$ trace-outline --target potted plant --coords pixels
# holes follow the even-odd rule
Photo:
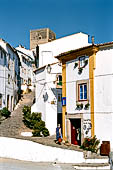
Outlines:
[[[99,141],[96,137],[97,136],[94,136],[90,138],[85,138],[83,144],[79,147],[82,149],[96,153],[98,152],[99,148],[100,139]]]
[[[90,105],[88,102],[87,105],[86,103],[84,109],[88,110]]]
[[[74,66],[75,69],[78,65],[77,61]]]
[[[77,109],[81,110],[83,108],[83,104],[81,102],[80,104],[78,103],[76,104],[77,108]]]
[[[83,69],[81,66],[78,70],[78,73],[81,74]]]

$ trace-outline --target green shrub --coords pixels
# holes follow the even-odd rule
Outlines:
[[[5,106],[0,112],[1,112],[1,116],[4,116],[6,118],[10,117],[11,113]]]
[[[31,115],[31,107],[27,106],[24,106],[23,111],[24,115],[23,116],[23,121],[26,126],[31,129],[33,129],[33,136],[38,136],[38,137],[43,135],[45,136],[49,136],[49,132],[47,128],[45,126],[45,122],[41,120],[41,113],[34,113],[34,111]]]
[[[29,115],[30,117],[31,111],[31,107],[27,106],[24,106],[23,110],[21,111],[25,114],[23,115],[28,117]]]
[[[43,130],[45,126],[45,122],[41,120],[42,121],[36,122],[36,124],[34,126],[34,131],[36,129],[40,129],[42,131]]]
[[[45,137],[49,136],[49,132],[47,128],[44,128],[42,131],[42,133],[44,136]]]
[[[98,152],[99,147],[98,147],[100,142],[96,137],[95,135],[94,137],[90,138],[85,138],[84,142],[83,143],[80,147],[82,149],[96,153]]]
[[[34,137],[36,136],[40,137],[44,136],[45,137],[49,136],[49,132],[47,128],[43,127],[43,130],[39,129],[34,129],[32,133]]]
[[[32,120],[41,121],[41,113],[34,113],[34,112],[31,114]]]
[[[24,114],[23,117],[23,121],[25,125],[29,128],[31,128],[31,124],[30,120],[31,122],[30,116],[31,118],[31,107],[27,106],[24,106],[23,110],[22,110]]]
[[[39,130],[34,130],[32,133],[34,137],[41,137],[40,130],[38,129]]]

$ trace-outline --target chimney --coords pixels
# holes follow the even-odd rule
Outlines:
[[[94,45],[94,36],[91,37],[92,41],[92,45]]]

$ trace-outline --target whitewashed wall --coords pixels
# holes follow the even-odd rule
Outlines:
[[[66,107],[67,117],[70,117],[74,119],[76,115],[78,118],[82,118],[77,116],[79,115],[79,114],[83,116],[81,122],[81,132],[82,138],[85,137],[90,137],[91,135],[91,130],[88,130],[87,134],[86,132],[89,125],[90,122],[91,124],[91,121],[90,106],[88,110],[84,109],[85,108],[85,104],[90,103],[90,85],[88,89],[87,87],[87,96],[89,93],[88,100],[89,101],[82,102],[78,102],[77,99],[77,90],[78,92],[77,85],[78,81],[80,81],[87,80],[88,82],[90,84],[89,79],[89,61],[88,62],[88,63],[83,69],[81,74],[78,74],[78,69],[79,63],[78,64],[78,65],[75,69],[75,63],[79,62],[78,58],[76,59],[66,63]],[[77,103],[83,103],[83,108],[79,110],[78,108],[77,110]],[[67,135],[70,136],[70,134],[68,134],[69,129],[68,128],[70,127],[67,127]],[[86,128],[86,129],[83,130],[83,127],[85,124]],[[89,59],[88,55],[86,58],[88,61]],[[70,132],[71,134],[71,130],[70,128]],[[87,126],[86,124],[87,122]],[[88,90],[89,89],[89,92]]]
[[[46,78],[46,72],[45,68],[43,68],[41,69],[36,72],[36,89],[35,91],[36,101],[34,105],[32,105],[31,110],[33,112],[41,112],[42,114],[42,118],[45,122],[46,120],[46,114],[45,116],[46,108],[46,103],[44,101],[44,96],[46,93],[46,84],[45,86]]]
[[[83,33],[78,33],[76,34],[75,34],[61,38],[58,39],[51,42],[39,45],[39,68],[47,65],[50,64],[58,62],[59,61],[55,58],[54,57],[64,52],[76,49],[84,46],[88,46],[89,45],[88,40],[88,35]],[[33,105],[32,109],[36,111],[36,107],[38,107],[38,110],[42,111],[44,114],[43,119],[46,120],[46,124],[49,129],[51,134],[55,133],[55,131],[57,124],[57,99],[55,95],[53,94],[52,89],[53,88],[57,89],[56,88],[54,83],[53,85],[53,80],[54,82],[56,78],[56,73],[62,73],[61,67],[60,67],[57,65],[52,65],[52,70],[51,74],[46,73],[46,82],[50,82],[51,83],[47,83],[45,87],[47,92],[49,95],[48,101],[46,102],[46,106],[45,106],[45,102],[43,105],[42,102],[43,101],[36,100],[36,104]],[[42,86],[39,87],[38,82],[36,82],[36,98],[39,96],[40,92]],[[36,77],[38,76],[39,80],[40,79],[43,77],[41,72]],[[52,99],[53,101],[54,99],[56,104],[51,104]],[[43,111],[44,107],[47,109]],[[55,74],[53,74],[54,72]],[[72,91],[71,93],[73,93]],[[45,111],[47,112],[44,112]]]
[[[28,50],[23,47],[20,46],[15,49],[19,51],[17,51],[20,59],[21,64],[20,69],[20,77],[24,80],[22,81],[26,81],[27,86],[28,84],[28,78],[32,79],[31,80],[31,84],[33,87],[34,83],[34,77],[33,70],[31,62],[33,60],[34,62],[34,56],[32,51]],[[27,91],[25,90],[29,87],[26,88],[25,82],[22,83],[21,81],[21,88],[23,91]],[[23,56],[29,63],[24,63],[22,59]]]
[[[88,40],[88,35],[83,33],[78,33],[76,34],[70,35],[65,37],[54,40],[54,41],[39,45],[39,67],[41,67],[47,64],[52,64],[50,63],[58,62],[56,61],[58,60],[53,57],[56,56],[64,52],[65,52],[79,48],[84,46],[88,46],[89,45]]]
[[[82,80],[88,80],[89,78],[89,64],[88,62],[87,66],[84,67],[82,73],[80,74],[78,74],[78,66],[75,68],[74,69],[75,62],[78,62],[78,59],[71,61],[66,63],[66,94],[67,98],[66,100],[67,104],[66,105],[67,113],[72,113],[70,114],[74,113],[72,114],[77,113],[86,112],[86,110],[83,110],[85,109],[78,111],[80,110],[76,110],[76,100],[77,102],[76,95],[76,85],[77,81]]]
[[[1,53],[2,49],[0,47],[0,94],[2,94],[2,106],[0,108],[1,110],[4,106],[5,108],[5,99],[6,101],[5,96],[5,82],[6,78],[5,80],[5,73],[6,75],[5,70],[5,61],[3,61],[7,59],[6,58],[4,54],[5,53],[2,53],[2,57],[1,58]]]
[[[4,68],[4,74],[3,72],[4,78],[4,85],[2,82],[2,84],[4,87],[5,88],[4,93],[5,97],[4,97],[5,99],[4,104],[3,106],[7,107],[7,97],[9,94],[9,108],[7,108],[11,111],[12,111],[17,102],[18,98],[17,91],[18,91],[18,87],[17,82],[18,84],[17,76],[15,78],[15,72],[16,74],[17,75],[19,74],[19,67],[18,62],[19,62],[17,54],[16,54],[10,45],[5,42],[5,41],[1,39],[0,42],[0,44],[4,50],[5,50],[7,54],[6,55],[6,64]],[[11,83],[8,83],[8,75],[9,73],[10,77],[9,82]],[[10,61],[9,61],[8,60],[10,54]],[[9,62],[9,69],[8,68],[8,62]],[[13,98],[11,101],[11,97]]]
[[[97,137],[98,138],[99,138],[101,142],[104,141],[110,141],[111,143],[111,147],[113,150],[113,48],[108,48],[101,50],[97,53],[96,58],[96,67],[95,72],[94,91],[94,102],[95,120],[95,133]]]
[[[42,120],[44,120],[49,131],[51,136],[52,135],[55,134],[56,129],[57,125],[57,91],[55,82],[56,80],[56,74],[58,73],[58,69],[60,73],[62,68],[62,67],[57,64],[51,66],[52,69],[50,75],[47,71],[47,66],[46,66],[43,68],[39,69],[36,73],[36,103],[32,106],[31,111],[34,112],[41,112],[42,114]],[[52,101],[54,101],[54,104],[51,104]]]
[[[51,67],[52,69],[50,74],[46,72],[46,77],[47,87],[46,85],[47,89],[47,92],[49,97],[47,102],[46,105],[46,124],[51,134],[51,135],[55,134],[56,129],[57,125],[57,112],[58,114],[57,109],[57,95],[56,82],[55,84],[56,79],[56,75],[59,73],[61,73],[62,67],[57,64],[53,64],[55,65],[51,65]],[[52,101],[54,101],[54,104],[51,104]],[[59,105],[59,106],[61,110],[61,105]]]

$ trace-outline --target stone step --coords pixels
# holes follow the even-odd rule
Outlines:
[[[108,163],[109,160],[108,157],[100,157],[102,156],[95,158],[92,157],[92,158],[85,159],[85,163]]]
[[[100,163],[82,163],[80,164],[76,164],[74,165],[74,169],[79,170],[110,170],[110,165],[107,163],[102,163],[104,164]]]

